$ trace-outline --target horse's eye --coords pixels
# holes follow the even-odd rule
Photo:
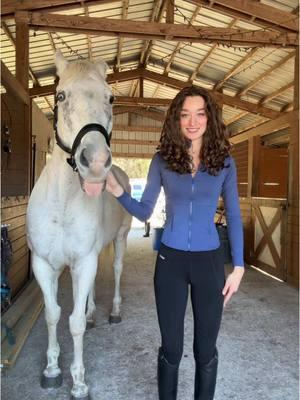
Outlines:
[[[57,93],[56,100],[59,102],[61,102],[65,100],[65,92],[63,91],[61,91]]]
[[[109,99],[110,104],[112,104],[114,101],[115,98],[112,94]]]

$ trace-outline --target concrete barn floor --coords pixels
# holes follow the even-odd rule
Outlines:
[[[298,400],[298,291],[248,267],[239,292],[225,309],[218,344],[220,358],[218,381],[215,400]],[[156,252],[152,251],[152,238],[143,238],[143,229],[133,229],[130,234],[122,279],[123,306],[122,311],[122,323],[115,325],[109,325],[108,320],[113,294],[113,275],[108,251],[97,275],[97,301],[96,326],[85,333],[84,344],[84,356],[86,371],[86,380],[89,385],[92,400],[157,400],[156,375],[156,360],[160,337],[157,323],[153,291],[153,277]],[[58,389],[42,390],[39,385],[40,374],[45,363],[45,354],[47,343],[46,326],[43,313],[39,317],[14,367],[2,374],[2,400],[64,400],[70,398],[71,378],[69,369],[72,358],[72,342],[68,326],[68,317],[72,310],[71,291],[71,281],[69,273],[64,273],[61,279],[59,291],[59,303],[62,307],[62,316],[57,330],[61,348],[60,363],[63,375],[63,385]],[[194,365],[192,351],[192,336],[193,328],[190,302],[187,309],[185,325],[185,347],[180,369],[178,400],[188,400],[193,398],[193,385]]]

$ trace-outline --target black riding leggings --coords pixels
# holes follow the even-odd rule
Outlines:
[[[214,357],[217,338],[221,322],[223,306],[223,299],[222,290],[225,282],[224,265],[221,249],[208,251],[190,252],[173,249],[162,244],[157,256],[154,280],[155,294],[158,318],[162,341],[162,350],[166,359],[172,364],[179,364],[183,351],[184,319],[188,296],[189,284],[191,288],[191,298],[194,321],[194,340],[193,349],[196,362],[206,364]]]

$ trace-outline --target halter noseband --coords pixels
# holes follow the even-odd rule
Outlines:
[[[81,128],[76,137],[73,143],[72,148],[70,148],[64,144],[59,135],[57,129],[57,104],[55,104],[54,111],[54,120],[53,122],[56,141],[57,145],[64,151],[71,155],[66,161],[72,168],[76,173],[78,170],[75,159],[75,154],[78,147],[83,137],[88,133],[92,131],[97,131],[102,134],[105,138],[107,144],[110,148],[110,142],[111,134],[108,134],[106,129],[102,125],[97,123],[93,123],[87,124]]]

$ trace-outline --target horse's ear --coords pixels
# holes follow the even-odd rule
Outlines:
[[[100,74],[103,78],[104,79],[106,79],[107,72],[108,66],[106,62],[102,60],[99,60],[95,62],[95,66],[96,66]]]
[[[68,62],[64,57],[61,51],[59,50],[58,49],[55,53],[55,62],[57,70],[57,75],[60,76],[67,66],[68,64]]]

